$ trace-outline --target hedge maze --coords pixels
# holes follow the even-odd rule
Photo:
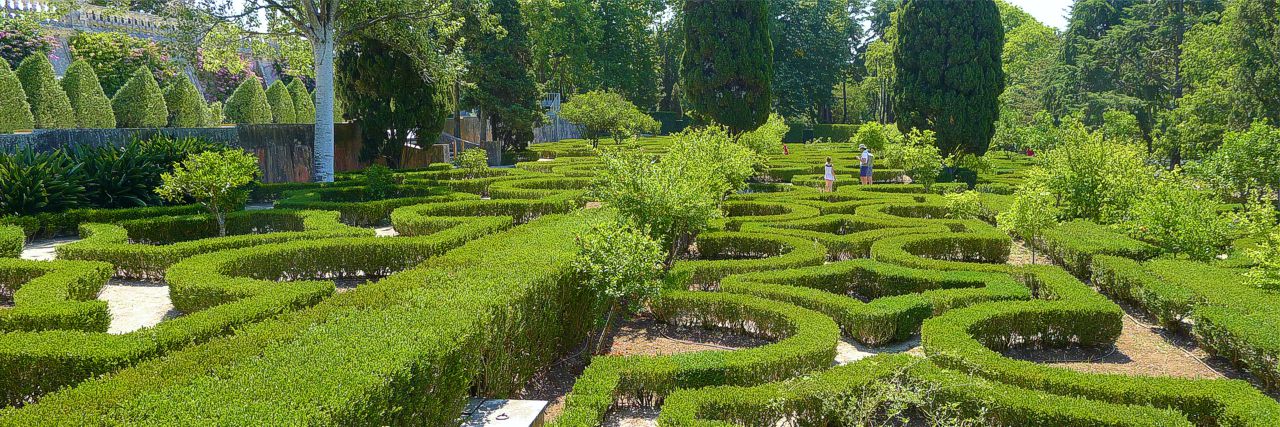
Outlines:
[[[398,183],[387,198],[372,200],[359,174],[325,185],[277,184],[256,188],[254,199],[275,201],[276,209],[236,213],[228,219],[228,236],[219,238],[211,219],[185,207],[148,211],[75,212],[56,217],[10,219],[0,230],[0,287],[12,294],[13,306],[0,311],[0,385],[4,401],[0,425],[454,425],[467,397],[513,397],[534,375],[582,345],[601,312],[574,272],[575,239],[603,209],[584,209],[599,161],[585,140],[535,145],[543,160],[476,173],[444,166],[397,172]],[[842,408],[888,385],[922,390],[921,408],[953,410],[998,426],[1280,426],[1280,404],[1266,394],[1280,383],[1277,300],[1273,290],[1248,286],[1238,258],[1206,264],[1163,258],[1157,249],[1086,222],[1067,222],[1034,243],[1058,265],[1016,265],[1007,262],[1015,242],[986,219],[954,219],[941,196],[967,184],[857,186],[855,152],[844,146],[814,144],[774,157],[759,181],[725,201],[726,216],[695,240],[696,256],[676,262],[651,310],[659,321],[687,327],[727,328],[769,340],[757,348],[649,356],[596,356],[576,380],[555,426],[594,426],[619,407],[660,407],[659,425],[844,425]],[[1130,302],[1256,377],[1260,388],[1242,380],[1208,380],[1087,373],[1006,357],[1004,350],[1111,346],[1121,333],[1123,312],[1111,298]],[[112,277],[166,281],[178,316],[124,335],[107,334],[111,313],[95,296]],[[978,178],[984,205],[1001,210],[1026,163],[1009,159]],[[925,355],[880,355],[833,367],[841,338],[876,348],[918,337]],[[57,248],[58,262],[15,260],[26,237],[78,234],[80,240]],[[830,155],[840,173],[835,193],[817,191],[821,163]],[[669,140],[648,137],[634,144],[659,155]],[[376,237],[371,227],[389,224],[400,236]],[[334,280],[364,281],[339,293]],[[901,173],[884,170],[876,180],[891,181]]]

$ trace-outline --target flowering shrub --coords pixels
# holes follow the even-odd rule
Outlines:
[[[150,70],[160,86],[165,86],[172,82],[179,74],[179,70],[173,65],[168,54],[154,41],[133,37],[123,33],[104,32],[102,33],[78,33],[70,38],[69,43],[73,58],[89,62],[98,76],[107,95],[112,96],[130,79],[138,67],[145,66]]]
[[[207,71],[203,48],[197,54],[195,69],[200,82],[204,85],[204,92],[207,102],[226,100],[236,90],[243,81],[254,75],[251,70],[247,57],[242,63],[243,67],[234,69],[223,66],[214,71]]]
[[[24,59],[34,53],[41,53],[48,54],[57,43],[57,39],[50,35],[44,34],[37,23],[28,20],[0,18],[0,57],[7,61],[11,67],[15,67]]]

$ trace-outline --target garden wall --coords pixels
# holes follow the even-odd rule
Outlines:
[[[238,125],[233,127],[201,128],[115,129],[59,129],[39,130],[24,134],[0,134],[0,150],[29,147],[37,151],[50,151],[69,146],[84,145],[124,145],[136,137],[145,138],[160,134],[175,138],[196,137],[244,148],[258,156],[263,182],[305,182],[311,180],[314,125]],[[362,169],[369,164],[360,160],[362,137],[357,125],[349,123],[335,124],[335,167],[338,172]],[[432,162],[444,161],[443,151],[438,147],[428,146],[423,148],[409,147],[404,148],[402,167],[423,167]]]

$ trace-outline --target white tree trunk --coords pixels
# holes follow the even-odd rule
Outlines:
[[[334,123],[335,93],[334,81],[335,33],[331,22],[313,42],[314,65],[316,78],[315,101],[316,111],[313,153],[313,182],[333,182],[335,172],[334,161],[335,139]]]

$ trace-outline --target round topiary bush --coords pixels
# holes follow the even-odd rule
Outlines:
[[[278,80],[271,85],[267,91],[267,98],[272,111],[273,123],[286,124],[296,123],[296,111],[291,94],[285,84]]]
[[[34,127],[39,129],[60,128],[72,128],[76,126],[76,119],[70,103],[66,94],[58,83],[52,65],[45,55],[33,55],[22,61],[17,70],[17,75],[26,93],[34,120]]]
[[[265,93],[258,79],[247,79],[235,90],[227,101],[224,108],[224,120],[230,123],[243,124],[272,124],[273,115]]]
[[[75,115],[77,126],[81,128],[116,128],[116,121],[110,99],[106,96],[96,73],[87,61],[80,60],[73,63],[67,70],[61,82],[62,87],[67,95]]]
[[[134,74],[116,94],[112,101],[112,105],[115,112],[118,126],[122,128],[152,128],[165,126],[168,120],[168,109],[161,89],[149,69],[145,67],[139,67]]]
[[[30,107],[28,103],[20,81],[10,68],[7,62],[0,60],[0,133],[10,133],[16,130],[29,129],[35,127]]]
[[[296,123],[305,124],[312,124],[315,122],[316,110],[312,94],[308,90],[302,80],[296,78],[288,85],[288,89],[294,104]]]
[[[207,115],[206,106],[198,90],[188,78],[182,78],[166,89],[165,100],[169,112],[168,121],[169,127],[184,128],[192,128],[204,126],[207,121]]]

